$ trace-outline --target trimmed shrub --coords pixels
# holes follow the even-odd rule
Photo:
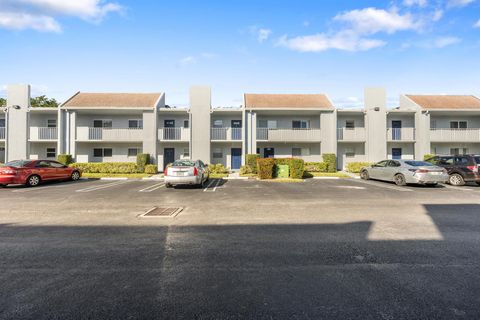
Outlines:
[[[324,162],[306,162],[305,165],[304,170],[307,172],[328,172],[328,164]]]
[[[141,153],[142,154],[137,154],[137,161],[136,161],[138,172],[142,173],[145,172],[145,166],[150,163],[150,156],[149,154]]]
[[[293,179],[299,179],[303,178],[304,170],[304,161],[303,159],[295,158],[275,158],[274,161],[275,161],[275,165],[288,165],[289,167],[289,177]]]
[[[225,174],[229,173],[228,167],[227,169],[223,164],[210,164],[209,166],[208,164],[208,169],[209,173],[216,174]]]
[[[149,164],[145,166],[145,173],[148,174],[156,174],[158,173],[158,169],[157,165],[155,165]]]
[[[241,166],[240,171],[240,175],[255,174],[255,171],[254,173],[252,167],[245,165],[246,166]]]
[[[273,171],[275,163],[275,160],[272,158],[260,158],[258,159],[257,160],[257,169],[258,175],[260,179],[272,179],[273,177]]]
[[[425,162],[426,161],[429,162],[434,163],[434,159],[432,158],[436,155],[432,154],[425,154],[423,158]]]
[[[323,160],[327,165],[327,172],[333,172],[331,173],[337,172],[337,162],[336,155],[332,153],[328,153],[328,154],[322,154]]]
[[[368,166],[372,164],[373,163],[367,162],[353,162],[346,164],[346,171],[352,173],[360,173],[361,169]]]
[[[258,154],[247,154],[246,157],[246,166],[250,167],[250,170],[252,170],[252,173],[257,173],[257,159],[259,159],[260,158]]]
[[[57,161],[65,165],[69,165],[74,162],[73,161],[72,155],[68,154],[59,154],[57,157]]]
[[[79,169],[85,173],[109,173],[113,174],[118,173],[125,174],[136,173],[138,172],[136,164],[132,162],[112,162],[108,163],[73,163],[69,166],[75,168]]]

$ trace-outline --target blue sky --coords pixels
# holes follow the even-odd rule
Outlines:
[[[390,105],[395,106],[399,93],[433,93],[480,94],[480,0],[327,1],[313,0],[146,1],[110,0],[0,0],[0,89],[9,83],[31,83],[34,95],[44,94],[62,101],[77,91],[134,92],[165,92],[169,105],[187,105],[189,85],[207,84],[212,86],[214,106],[240,106],[244,92],[275,93],[327,93],[337,106],[361,106],[364,86],[382,86],[387,89]]]

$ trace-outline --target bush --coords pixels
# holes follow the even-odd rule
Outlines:
[[[158,169],[157,165],[154,165],[150,164],[145,166],[145,171],[143,171],[147,174],[156,174],[158,173]]]
[[[304,169],[304,161],[303,159],[293,158],[275,158],[274,161],[275,161],[275,165],[288,165],[289,167],[289,177],[293,179],[300,179],[303,177]]]
[[[74,162],[73,161],[72,155],[68,154],[59,154],[57,157],[57,161],[65,165],[69,165]]]
[[[210,164],[209,166],[208,164],[208,169],[209,173],[216,174],[225,174],[229,173],[228,167],[227,169],[223,164]]]
[[[145,172],[145,166],[149,164],[150,162],[150,156],[149,154],[141,153],[142,154],[137,154],[137,168],[139,173],[141,173]]]
[[[73,163],[69,166],[75,168],[79,169],[85,173],[107,173],[111,174],[120,173],[124,174],[137,173],[137,165],[132,162],[117,162],[113,163],[112,162],[108,163]]]
[[[257,159],[259,159],[259,155],[257,154],[247,154],[246,157],[246,166],[250,167],[250,169],[255,175],[257,172]]]
[[[257,161],[257,169],[258,175],[260,179],[272,179],[273,177],[273,168],[274,170],[275,160],[272,158],[258,158]]]
[[[331,173],[337,172],[337,162],[336,155],[331,153],[327,153],[329,154],[322,154],[323,160],[327,165],[327,172],[333,172]]]
[[[308,162],[306,163],[304,168],[306,172],[328,172],[328,164],[324,162]]]
[[[424,157],[424,161],[428,161],[429,162],[434,163],[433,159],[432,158],[436,155],[432,154],[425,154]]]
[[[240,175],[255,174],[257,173],[253,172],[253,168],[249,166],[245,165],[246,166],[241,166],[240,171]]]
[[[369,162],[352,162],[347,164],[346,165],[346,171],[352,173],[360,173],[361,169],[370,165],[372,164]]]

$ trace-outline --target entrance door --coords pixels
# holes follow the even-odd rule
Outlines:
[[[238,169],[240,169],[241,165],[242,153],[242,149],[240,148],[232,148],[231,151],[231,168],[235,170]]]
[[[242,138],[241,132],[242,130],[242,120],[231,120],[231,126],[232,130],[231,135],[232,140],[241,140]]]
[[[169,164],[173,163],[175,160],[175,149],[173,148],[164,148],[164,169]]]
[[[392,148],[392,159],[397,159],[395,160],[402,159],[402,148]]]
[[[164,120],[164,139],[167,140],[175,140],[175,120]]]
[[[0,163],[5,163],[5,149],[4,147],[0,147]]]
[[[274,153],[274,148],[264,148],[264,158],[274,158],[275,152]]]
[[[401,140],[401,135],[402,121],[400,120],[392,120],[392,140]]]

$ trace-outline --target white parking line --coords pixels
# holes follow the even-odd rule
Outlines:
[[[153,185],[140,190],[137,192],[152,192],[165,186],[165,183],[162,182],[162,183],[155,184]]]
[[[451,189],[463,191],[474,191],[476,190],[466,187],[460,187],[454,186],[447,184],[443,184],[444,187],[448,189]]]
[[[29,187],[31,188],[25,187],[21,189],[17,189],[12,191],[14,193],[23,193],[35,191],[41,191],[41,190],[53,188],[57,187],[59,186],[44,186],[40,187]]]
[[[215,192],[220,183],[221,183],[222,179],[215,179],[217,180],[212,180],[203,191],[206,192]],[[210,187],[214,185],[214,184],[216,185],[212,188],[214,189],[210,189]]]
[[[366,184],[372,186],[379,188],[391,189],[392,190],[403,192],[411,192],[414,191],[405,187],[391,185],[387,182],[383,182],[375,183],[377,182],[367,181],[358,179],[352,180],[354,179],[348,181]]]
[[[128,183],[130,181],[126,180],[128,181],[118,181],[111,183],[106,184],[98,185],[93,186],[82,189],[76,190],[76,192],[82,192],[84,193],[99,190],[108,188],[124,184]]]

